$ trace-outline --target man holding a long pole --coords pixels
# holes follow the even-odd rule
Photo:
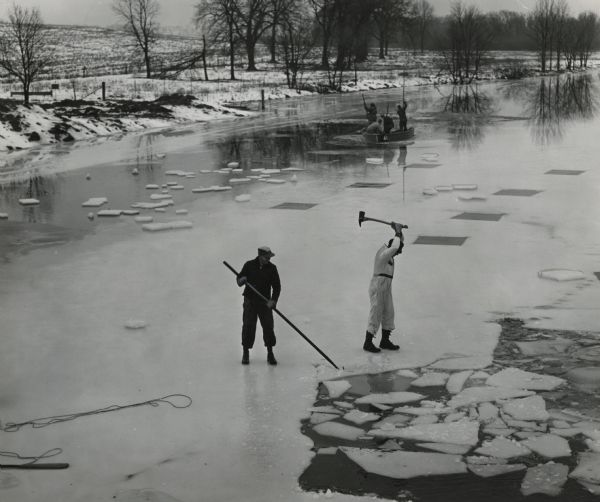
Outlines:
[[[263,330],[263,340],[268,352],[267,360],[270,365],[278,364],[272,351],[276,341],[274,330],[273,310],[276,306],[281,290],[280,278],[276,266],[269,260],[275,255],[268,246],[263,246],[258,249],[258,254],[256,258],[245,263],[237,278],[238,286],[246,285],[244,290],[242,340],[243,351],[242,364],[249,364],[249,351],[253,346],[255,338],[257,319],[259,319]]]

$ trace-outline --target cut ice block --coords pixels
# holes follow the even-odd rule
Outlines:
[[[408,402],[418,401],[424,398],[424,395],[412,392],[407,392],[397,391],[399,392],[381,393],[375,393],[360,397],[355,402],[359,404],[381,403],[382,404],[400,404]]]
[[[188,214],[188,210],[186,209],[179,209],[175,211],[175,214],[179,215],[182,214]]]
[[[276,184],[281,184],[286,183],[286,180],[280,179],[269,179],[265,180],[267,183]]]
[[[232,184],[246,183],[252,181],[250,178],[231,178],[230,180],[229,178],[229,183]]]
[[[151,216],[138,216],[134,218],[134,221],[138,223],[148,223],[152,222],[154,218]]]
[[[82,203],[82,207],[98,207],[108,202],[108,199],[104,197],[94,197],[96,198],[91,198],[86,201]]]
[[[347,440],[357,440],[360,436],[364,435],[364,429],[335,422],[325,422],[315,426],[312,430],[324,436],[334,437]]]
[[[585,278],[585,274],[579,270],[557,269],[549,269],[538,272],[538,276],[541,278],[548,279],[561,282],[562,281],[580,280]]]
[[[151,200],[162,200],[171,199],[172,197],[172,195],[168,194],[151,194],[150,196]]]
[[[236,195],[235,200],[237,202],[248,202],[252,199],[251,198],[250,194],[241,194],[237,196]]]
[[[106,210],[102,210],[98,211],[97,216],[102,217],[117,217],[121,215],[122,214],[122,210],[112,210],[108,209]]]
[[[567,480],[569,471],[569,467],[563,464],[550,462],[549,463],[529,468],[521,484],[521,493],[526,496],[538,493],[556,496],[560,494],[563,486]]]
[[[126,321],[125,326],[128,329],[136,330],[137,329],[142,329],[146,328],[147,324],[145,321],[137,319],[130,319]]]
[[[158,189],[161,187],[157,184],[147,184],[145,187],[145,188],[151,190]]]
[[[331,380],[322,382],[327,389],[330,398],[336,398],[344,394],[347,390],[351,388],[351,384],[346,380]]]
[[[0,213],[0,219],[8,219],[8,213]]]
[[[171,221],[173,222],[161,223],[151,223],[143,224],[142,227],[143,230],[151,232],[155,232],[169,230],[193,228],[193,223],[186,221]]]
[[[377,165],[383,164],[383,158],[373,157],[370,157],[366,158],[366,163],[370,164]]]

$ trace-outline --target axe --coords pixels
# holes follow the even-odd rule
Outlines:
[[[387,225],[391,225],[391,222],[388,222],[383,220],[367,217],[365,215],[365,211],[359,211],[358,222],[360,227],[362,226],[362,222],[367,221],[374,221],[382,223]],[[401,228],[408,228],[408,226],[406,225],[401,224]]]

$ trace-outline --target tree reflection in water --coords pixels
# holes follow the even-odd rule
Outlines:
[[[570,121],[577,120],[588,120],[593,118],[598,110],[598,104],[597,87],[591,76],[586,74],[577,76],[573,75],[559,76],[551,78],[542,78],[536,88],[530,93],[527,110],[530,122],[531,131],[535,142],[542,145],[563,139],[564,125]]]
[[[464,86],[453,86],[451,94],[443,98],[443,112],[451,114],[448,124],[448,130],[451,135],[451,143],[456,150],[465,149],[473,149],[483,141],[484,135],[484,127],[489,121],[489,116],[493,109],[493,101],[488,95],[482,92],[475,85],[466,85]]]

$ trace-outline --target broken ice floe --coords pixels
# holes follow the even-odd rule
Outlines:
[[[455,190],[475,190],[479,187],[475,184],[453,184],[452,187]]]
[[[504,412],[510,415],[517,420],[526,421],[548,421],[549,415],[546,409],[544,398],[538,395],[534,395],[523,398],[510,400],[502,404],[502,408]]]
[[[426,195],[433,196],[438,194],[438,191],[434,189],[429,188],[425,188],[424,190],[423,188],[423,194]]]
[[[465,420],[447,424],[443,423],[412,425],[405,427],[391,430],[377,429],[370,430],[368,434],[375,437],[414,440],[430,442],[443,443],[460,444],[474,446],[478,443],[478,439],[479,423],[475,421]]]
[[[464,201],[483,201],[487,200],[487,197],[483,196],[463,195],[458,195],[458,199]]]
[[[108,199],[104,197],[93,197],[95,198],[91,198],[86,201],[82,203],[82,207],[98,207],[108,202]]]
[[[508,473],[513,472],[524,470],[527,468],[525,464],[516,463],[518,464],[483,464],[479,465],[475,464],[468,464],[468,469],[474,474],[486,478],[501,475]]]
[[[499,436],[489,441],[485,441],[480,447],[475,450],[475,453],[486,456],[508,459],[530,455],[531,450],[519,442],[502,436]]]
[[[312,413],[309,420],[311,424],[315,425],[329,421],[333,420],[339,417],[340,416],[336,414],[326,413]]]
[[[381,418],[378,414],[365,412],[355,409],[343,415],[345,420],[358,424],[363,424],[367,422],[370,422],[378,420]]]
[[[356,440],[365,434],[362,428],[351,426],[335,422],[329,422],[329,421],[317,425],[312,429],[320,435],[348,440]]]
[[[159,189],[161,187],[157,184],[147,184],[145,187],[146,189],[151,190]]]
[[[147,323],[145,321],[137,319],[130,319],[126,321],[125,326],[128,329],[135,330],[139,329],[143,329],[147,327]]]
[[[104,210],[101,210],[97,212],[97,216],[100,217],[116,217],[121,216],[122,212],[122,210],[115,210],[108,209]]]
[[[442,386],[446,384],[446,382],[450,375],[448,373],[438,372],[425,373],[425,374],[411,382],[411,385],[417,387]]]
[[[227,164],[227,168],[231,169],[238,168],[239,166],[239,162],[235,161],[232,161]]]
[[[177,209],[175,212],[175,214],[179,215],[188,214],[189,211],[186,209]]]
[[[478,387],[469,387],[464,389],[459,393],[452,397],[448,403],[449,406],[456,408],[473,404],[488,402],[492,402],[514,398],[525,397],[535,394],[534,392],[526,390],[486,386],[480,386]]]
[[[344,394],[347,390],[351,388],[351,384],[346,380],[331,380],[322,382],[328,392],[330,398],[336,398]]]
[[[543,434],[545,435],[530,438],[522,441],[522,444],[531,450],[543,457],[550,459],[570,456],[572,452],[568,441],[561,437],[551,434]]]
[[[485,384],[493,386],[532,390],[552,390],[565,383],[564,379],[549,375],[545,375],[524,371],[517,368],[506,368],[488,378]]]
[[[426,449],[433,450],[439,452],[448,454],[463,455],[467,453],[471,449],[471,445],[462,445],[446,443],[417,443],[416,446]]]
[[[373,157],[367,157],[366,159],[366,163],[370,164],[377,165],[383,164],[384,159],[383,158]]]
[[[339,449],[351,460],[367,472],[396,479],[406,479],[419,476],[428,475],[458,474],[467,472],[466,465],[458,455],[451,455],[439,453],[410,452],[406,451],[394,451],[388,452],[377,450],[343,447]]]
[[[358,404],[374,403],[389,404],[399,404],[409,402],[418,401],[424,398],[424,395],[412,392],[406,392],[398,391],[400,392],[380,393],[375,393],[360,397],[355,402]]]
[[[241,194],[237,196],[236,195],[235,200],[237,202],[248,202],[252,199],[251,198],[250,194]]]
[[[166,208],[164,207],[157,207],[159,208],[155,208],[154,211],[157,212],[163,213],[166,212]]]
[[[134,216],[139,214],[140,212],[139,210],[135,209],[129,209],[125,210],[123,210],[120,212],[124,215],[129,216]]]
[[[172,200],[168,199],[166,200],[162,200],[158,202],[138,202],[130,205],[132,208],[141,209],[149,209],[164,208],[170,206],[174,204]]]
[[[247,177],[243,178],[230,178],[229,181],[230,184],[234,184],[247,183],[253,181],[249,178],[245,178]]]
[[[263,169],[260,171],[264,174],[276,174],[281,172],[281,170],[279,169]]]
[[[447,391],[451,394],[455,394],[459,393],[462,389],[465,383],[472,374],[473,373],[472,369],[459,372],[450,375],[446,383],[446,387]]]
[[[165,175],[169,175],[183,177],[187,177],[185,176],[196,174],[193,172],[188,172],[180,170],[169,170],[164,172]],[[170,182],[167,184],[171,183],[178,184],[175,182]]]
[[[185,187],[183,185],[175,184],[177,185],[172,185],[170,186],[170,190],[183,190]]]
[[[150,196],[151,200],[165,200],[172,199],[172,195],[170,194],[151,194]]]
[[[152,222],[154,218],[151,216],[138,216],[134,218],[134,221],[138,223],[147,223]]]
[[[8,213],[0,213],[0,219],[8,219]]]
[[[553,496],[560,494],[563,486],[567,480],[568,474],[568,466],[562,464],[549,462],[549,463],[532,467],[528,469],[521,485],[521,491],[523,495],[528,496],[537,493],[545,494]]]
[[[193,223],[186,221],[171,221],[173,222],[161,223],[151,223],[143,224],[142,227],[143,230],[151,232],[156,232],[169,230],[180,229],[184,229],[193,228]]]
[[[281,184],[286,183],[286,180],[282,179],[269,179],[265,180],[267,183],[276,184]]]
[[[546,269],[537,273],[540,278],[548,279],[560,282],[565,281],[580,280],[585,278],[585,274],[581,270],[558,269]]]

